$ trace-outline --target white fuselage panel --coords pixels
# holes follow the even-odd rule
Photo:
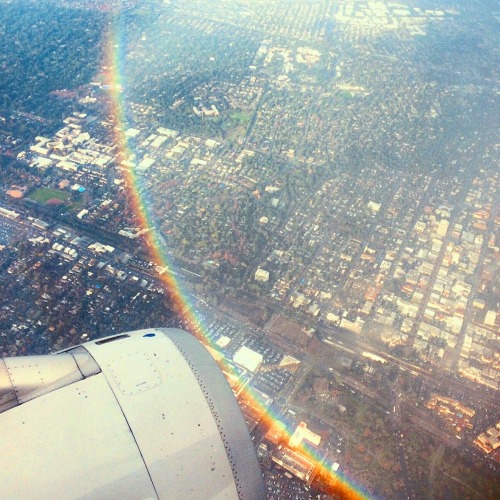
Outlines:
[[[131,493],[136,498],[156,498],[156,493],[129,427],[103,374],[99,374],[45,395],[2,414],[0,430],[1,455],[9,460],[2,460],[1,497],[10,499],[27,498],[45,499],[88,498],[121,499]],[[83,432],[85,439],[80,439]]]
[[[134,349],[134,338],[104,345],[86,344],[86,348],[94,358],[106,377],[124,413],[141,452],[159,496],[165,498],[229,498],[237,498],[233,476],[219,431],[207,402],[192,371],[174,344],[165,335],[141,339],[139,357]],[[194,477],[203,477],[205,481],[193,481]]]

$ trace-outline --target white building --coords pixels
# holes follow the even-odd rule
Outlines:
[[[269,272],[263,269],[258,268],[255,274],[255,280],[258,281],[263,282],[267,282],[269,279]]]
[[[259,368],[263,361],[263,356],[255,351],[252,350],[245,346],[243,346],[235,353],[233,357],[233,361],[244,368],[253,373]]]

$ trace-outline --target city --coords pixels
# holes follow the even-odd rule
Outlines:
[[[5,37],[13,3],[0,15],[4,48],[2,87],[10,97],[0,101],[0,266],[3,295],[0,301],[0,351],[2,355],[45,353],[143,325],[179,326],[191,332],[200,327],[171,297],[171,280],[179,281],[204,330],[206,347],[229,367],[225,373],[240,403],[259,456],[270,498],[305,498],[328,491],[333,477],[346,477],[370,496],[385,498],[496,498],[499,492],[500,448],[500,375],[498,270],[500,233],[498,146],[498,49],[494,42],[500,16],[486,2],[284,1],[227,1],[117,2],[56,1],[63,15],[36,28],[59,30],[71,66],[81,57],[78,81],[64,80],[49,61],[32,72],[37,86],[54,81],[47,95],[32,97],[29,85],[18,83],[20,62],[7,58],[21,31]],[[85,35],[71,36],[84,15]],[[75,54],[81,36],[93,41]],[[278,415],[279,426],[269,423],[268,414]]]

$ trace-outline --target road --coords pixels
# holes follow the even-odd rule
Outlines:
[[[459,340],[455,348],[452,364],[452,371],[456,371],[465,339],[466,331],[473,313],[474,296],[476,297],[480,280],[476,278],[471,283],[471,289],[465,311],[463,323],[459,336]],[[481,276],[488,248],[488,238],[484,238],[483,241],[475,273],[475,277]],[[493,208],[490,213],[487,223],[489,232],[490,230],[492,235],[497,211]]]

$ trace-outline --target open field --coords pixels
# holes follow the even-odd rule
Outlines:
[[[29,195],[29,198],[40,203],[47,203],[48,200],[55,199],[65,201],[70,197],[70,194],[62,191],[50,188],[39,188]]]

